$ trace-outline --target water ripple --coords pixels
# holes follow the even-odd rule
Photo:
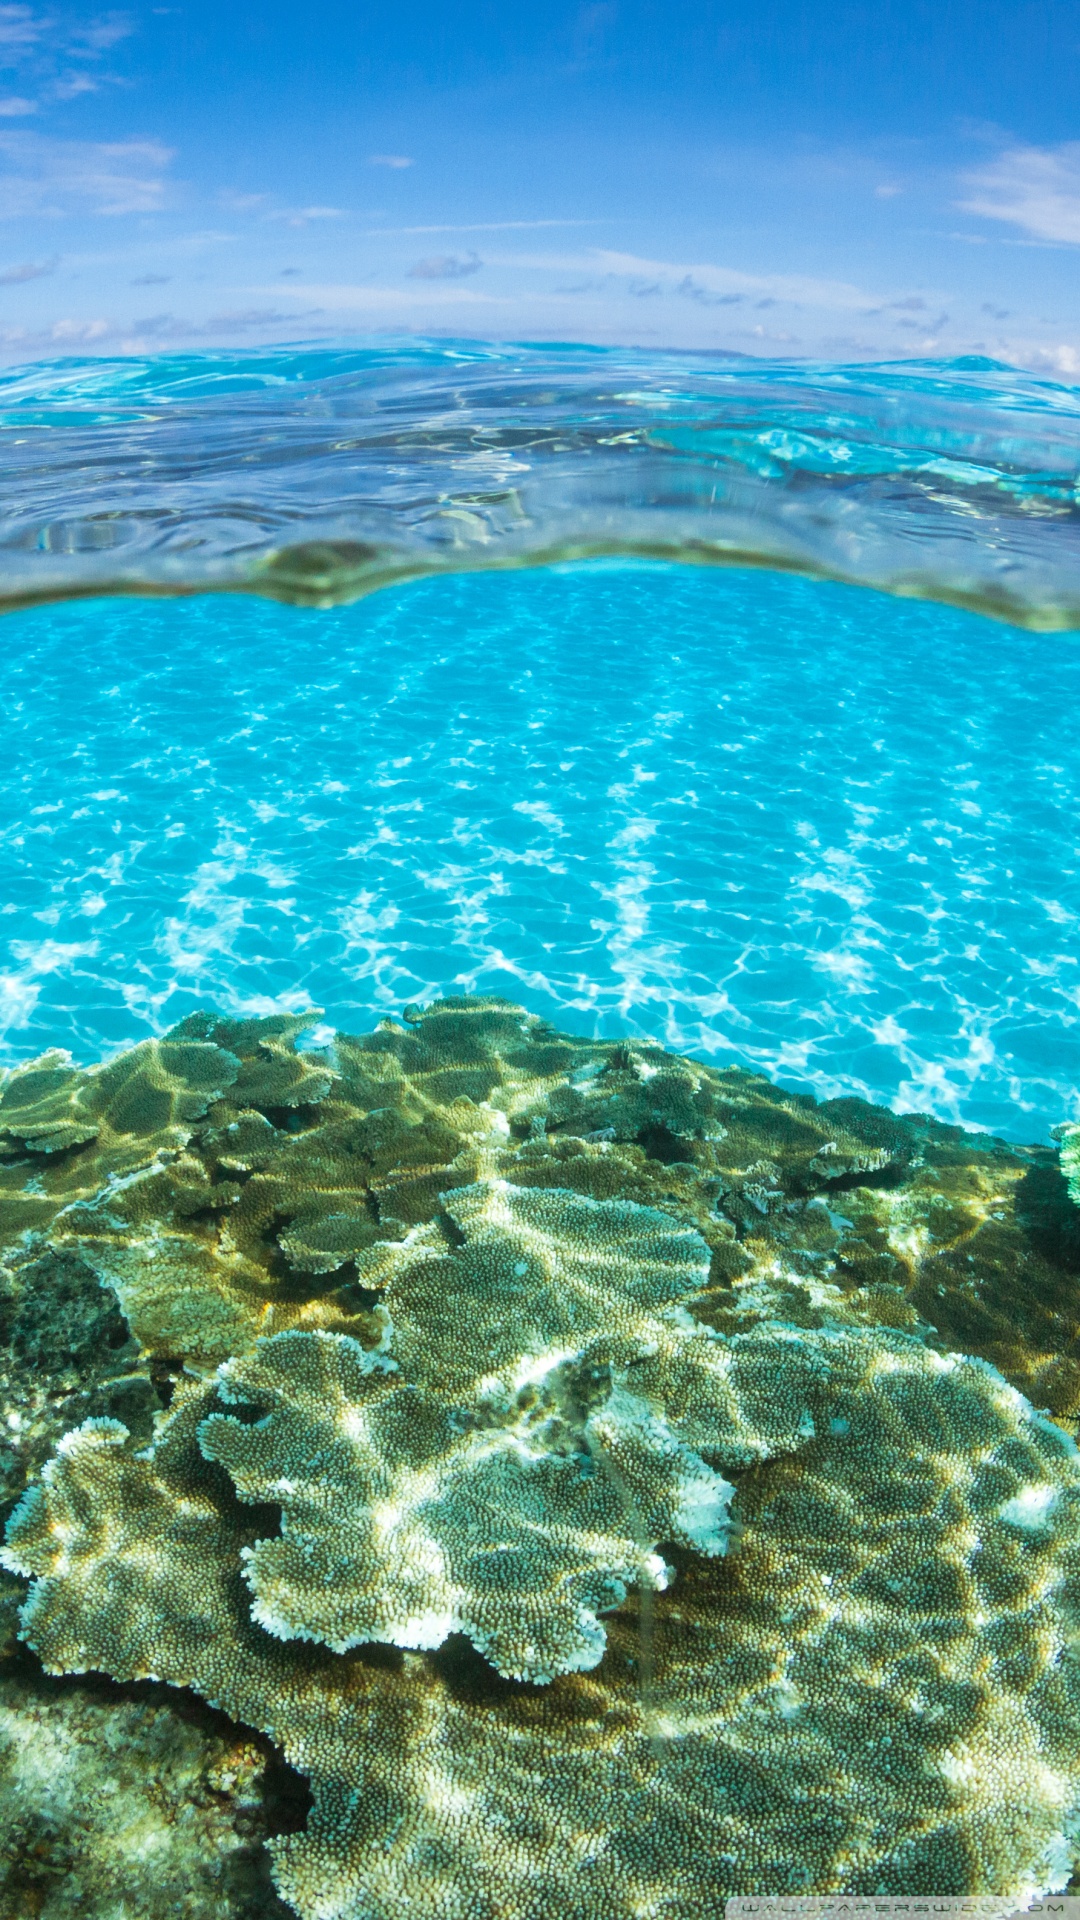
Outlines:
[[[609,554],[665,556],[703,564],[765,563],[975,608],[1041,631],[1080,625],[1080,391],[985,361],[845,367],[782,365],[727,357],[576,347],[509,347],[394,342],[361,350],[324,348],[63,361],[0,373],[4,474],[0,487],[0,607],[94,591],[184,592],[225,587],[326,607],[415,575]]]
[[[740,1060],[822,1093],[857,1092],[1030,1139],[1074,1109],[1080,1077],[1080,750],[1072,717],[1080,703],[1080,648],[957,612],[788,575],[607,562],[536,573],[429,579],[321,615],[236,597],[75,603],[10,614],[1,677],[6,727],[0,794],[0,1007],[9,1061],[61,1042],[86,1061],[209,1003],[258,1011],[315,1004],[346,1029],[441,990],[504,991],[578,1031],[635,1031],[709,1058]]]

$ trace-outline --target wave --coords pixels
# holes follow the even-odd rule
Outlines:
[[[58,360],[0,373],[5,476],[0,485],[0,609],[97,593],[253,592],[308,607],[342,604],[389,583],[430,574],[619,556],[786,569],[974,609],[1037,631],[1080,628],[1080,389],[980,359],[850,366],[782,364],[718,355],[586,347],[390,341],[375,345]]]

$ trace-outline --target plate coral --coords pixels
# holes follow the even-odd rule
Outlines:
[[[1075,1211],[1057,1157],[848,1100],[818,1104],[740,1070],[719,1070],[642,1045],[565,1036],[505,1001],[458,999],[305,1052],[302,1016],[241,1022],[204,1014],[102,1069],[81,1072],[51,1055],[0,1085],[0,1242],[6,1250],[6,1389],[28,1439],[9,1450],[6,1570],[22,1599],[20,1635],[49,1672],[182,1687],[275,1744],[313,1793],[307,1826],[269,1841],[278,1894],[305,1920],[614,1920],[648,1914],[703,1920],[734,1892],[987,1893],[1014,1904],[1067,1883],[1080,1842],[1080,1460],[1071,1429],[1078,1406]],[[60,1297],[73,1330],[47,1351]]]

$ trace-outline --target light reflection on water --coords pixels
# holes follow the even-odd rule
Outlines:
[[[578,1031],[634,1031],[706,1057],[741,1061],[822,1093],[856,1092],[1031,1140],[1072,1111],[1080,1078],[1077,854],[1080,646],[922,603],[776,574],[611,563],[521,574],[460,576],[391,589],[350,608],[307,613],[236,597],[80,602],[7,616],[4,667],[2,1011],[9,1062],[60,1043],[85,1062],[208,1003],[254,1010],[315,1004],[346,1029],[441,990],[502,992]]]
[[[339,604],[384,583],[429,572],[509,566],[602,553],[777,565],[988,611],[1038,630],[1080,627],[1080,392],[982,359],[843,367],[637,350],[395,340],[373,345],[77,359],[0,372],[0,605],[88,590],[237,586],[305,604]]]

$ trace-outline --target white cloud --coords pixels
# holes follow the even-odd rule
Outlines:
[[[0,48],[5,48],[17,57],[34,48],[46,30],[47,23],[43,17],[35,16],[31,8],[24,5],[2,5],[0,9]]]
[[[964,211],[1015,225],[1036,238],[1052,242],[1080,244],[1080,142],[1068,142],[1052,148],[1019,146],[1007,149],[991,163],[966,175],[964,182],[970,196],[958,203]]]
[[[123,12],[113,11],[70,30],[67,45],[68,55],[83,53],[92,58],[110,49],[122,40],[130,36],[134,30],[134,23],[129,15]]]
[[[73,59],[96,59],[135,31],[135,23],[130,14],[114,10],[85,20],[73,20],[69,14],[44,14],[25,4],[0,4],[0,64],[9,66],[38,53]]]
[[[253,295],[295,298],[331,311],[346,311],[390,313],[398,309],[417,307],[429,309],[434,305],[474,305],[504,307],[515,303],[455,286],[435,285],[428,289],[329,284],[295,284],[287,287],[252,287],[246,290]]]
[[[247,193],[237,192],[230,189],[223,189],[218,195],[218,203],[230,211],[237,213],[253,212],[266,207],[270,197],[264,193]]]
[[[374,154],[369,156],[369,164],[388,168],[392,170],[402,170],[412,167],[415,163],[413,158],[397,154]]]
[[[315,221],[333,220],[343,218],[343,210],[326,206],[315,205],[297,209],[289,208],[277,209],[266,215],[267,219],[284,224],[293,228],[303,228]]]
[[[77,73],[59,77],[51,83],[47,90],[51,102],[66,102],[86,94],[100,91],[101,80],[86,73]]]
[[[4,99],[0,99],[0,118],[8,118],[21,117],[34,114],[38,111],[37,103],[22,97],[14,96]]]
[[[577,227],[596,225],[596,221],[585,219],[546,219],[476,222],[464,224],[433,224],[375,228],[367,229],[364,238],[383,237],[434,235]]]
[[[1080,376],[1080,343],[1022,340],[1013,339],[1006,342],[1007,357],[1014,363],[1037,372],[1044,372],[1056,375],[1066,380],[1074,380]]]
[[[162,176],[172,156],[170,150],[154,140],[105,143],[56,140],[28,133],[0,134],[0,217],[62,214],[75,211],[115,215],[153,212],[162,206],[167,185]]]
[[[110,323],[102,318],[89,320],[66,318],[55,322],[50,330],[49,337],[57,343],[75,343],[86,344],[100,340],[110,332]]]
[[[125,12],[113,11],[80,21],[72,20],[69,15],[48,15],[21,4],[0,5],[0,64],[10,66],[36,55],[44,55],[51,59],[96,60],[135,31],[133,18]]]
[[[65,102],[114,82],[114,77],[104,68],[104,59],[115,46],[133,33],[136,27],[130,14],[114,11],[80,20],[65,12],[44,14],[24,4],[0,4],[0,69],[21,70],[24,88],[30,81],[37,99],[0,103],[0,116],[38,111],[38,104]]]
[[[729,268],[707,264],[689,265],[661,262],[610,252],[597,252],[596,261],[610,271],[657,277],[664,283],[678,282],[676,290],[698,297],[696,289],[715,297],[741,296],[752,299],[767,298],[781,303],[845,311],[863,311],[878,304],[880,298],[851,283],[795,274],[748,274]]]
[[[344,218],[343,209],[321,205],[314,205],[298,208],[273,206],[267,193],[235,191],[231,189],[222,189],[217,196],[219,204],[234,213],[255,215],[262,220],[279,223],[295,228],[303,228],[315,221]]]

